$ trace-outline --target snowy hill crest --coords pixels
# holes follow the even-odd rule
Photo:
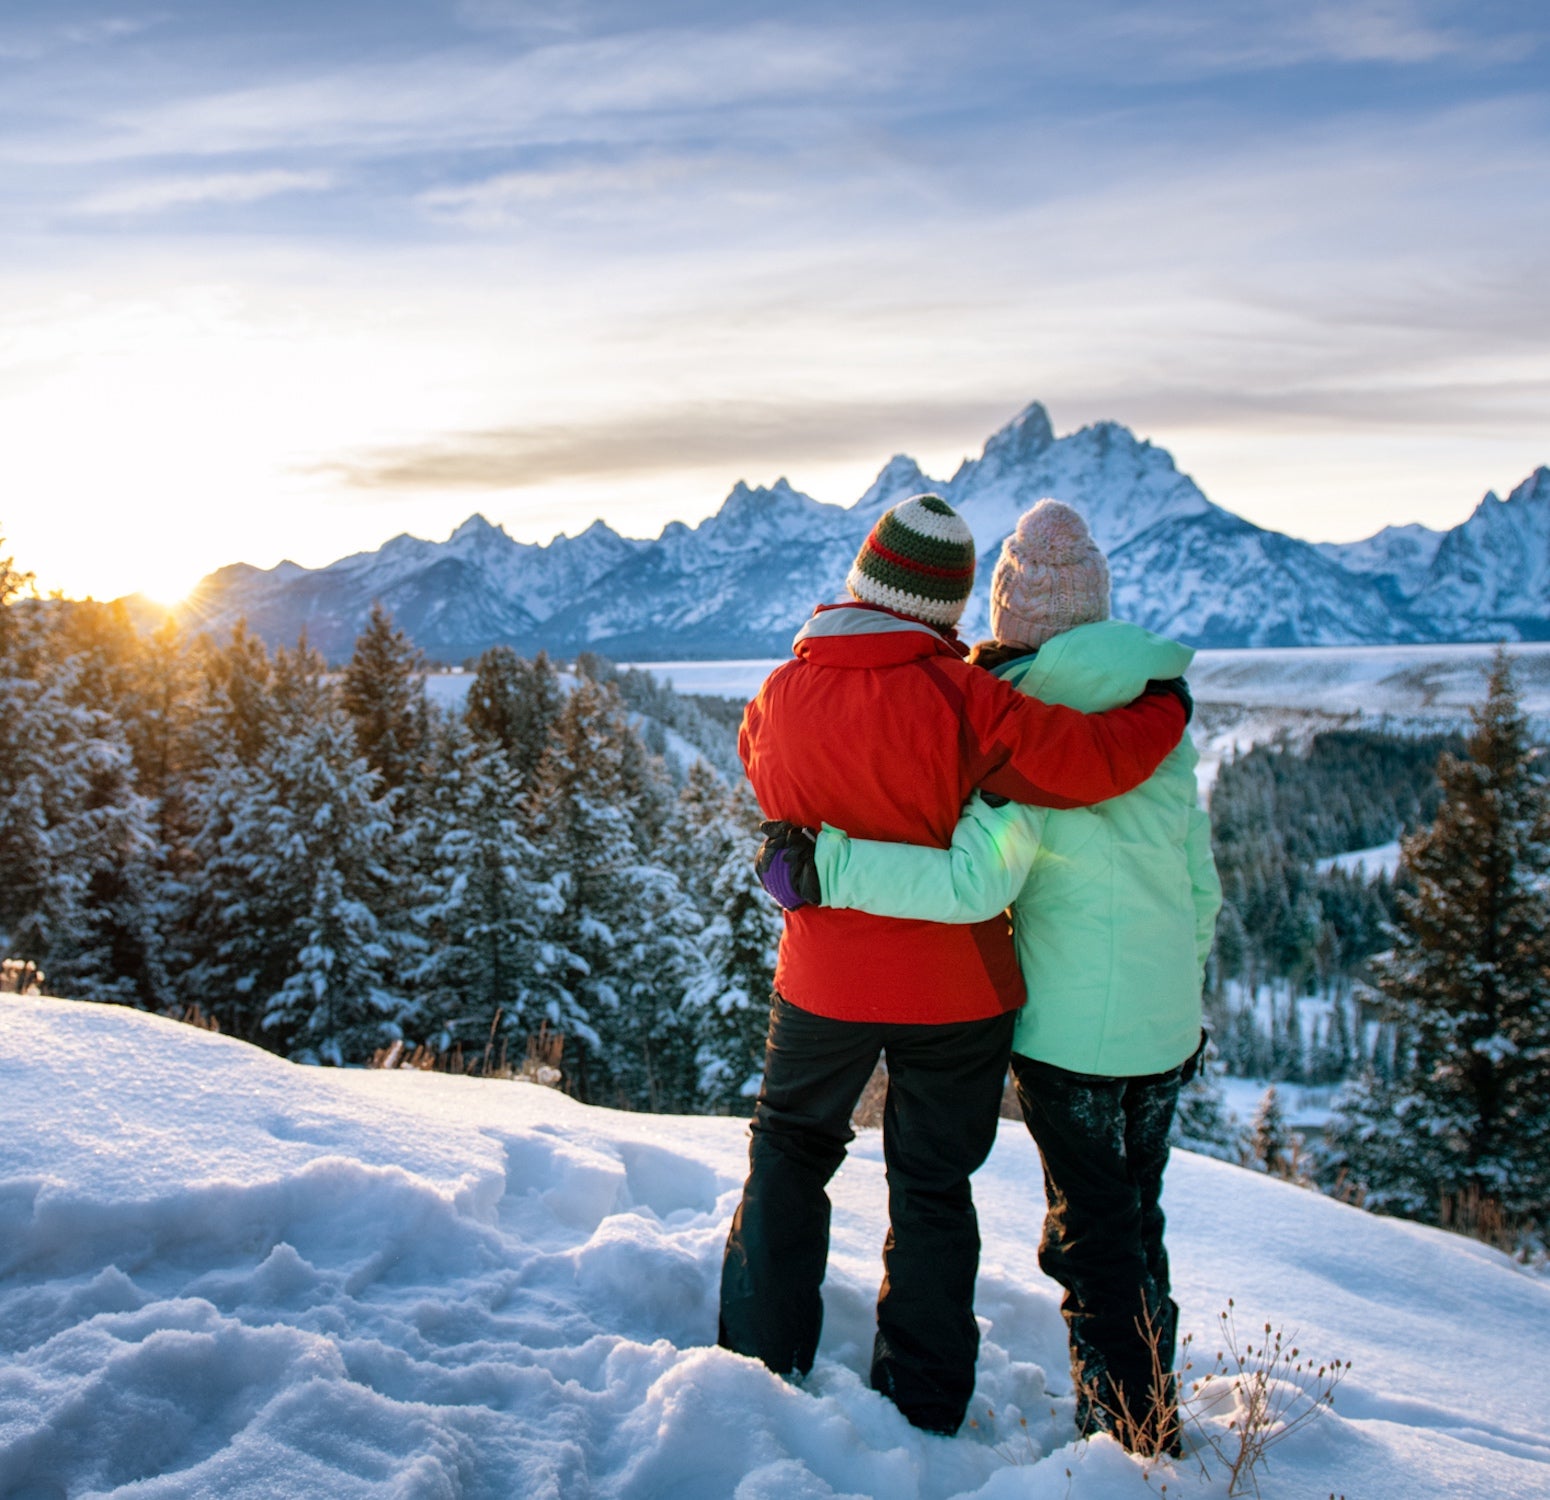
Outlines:
[[[945,496],[970,522],[981,554],[980,580],[961,627],[970,638],[987,633],[988,583],[1002,541],[1031,503],[1050,494],[1081,508],[1112,563],[1115,614],[1204,647],[1390,644],[1499,639],[1550,640],[1550,469],[1540,468],[1503,500],[1489,493],[1466,522],[1444,534],[1417,526],[1391,527],[1360,543],[1315,545],[1259,527],[1211,502],[1168,452],[1114,422],[1101,422],[1058,437],[1043,405],[1031,403],[945,481],[931,479],[907,454],[894,455],[853,507],[822,504],[780,479],[766,488],[737,482],[716,514],[694,526],[671,522],[654,541],[622,537],[602,522],[544,545],[520,543],[476,513],[439,544],[401,534],[379,548],[312,571],[287,561],[266,572],[237,563],[209,576],[196,593],[199,622],[220,631],[242,618],[272,645],[294,641],[301,631],[331,658],[347,654],[374,601],[381,600],[422,648],[435,658],[456,661],[497,643],[566,655],[589,648],[624,660],[765,657],[782,654],[813,604],[840,596],[851,559],[870,525],[891,504],[928,488]]]
[[[1077,1444],[1058,1289],[1040,1275],[1035,1252],[1044,1205],[1038,1156],[1021,1122],[1005,1121],[974,1186],[984,1244],[975,1303],[984,1329],[970,1426],[952,1440],[920,1433],[866,1383],[887,1202],[879,1131],[862,1131],[832,1187],[834,1218],[823,1337],[813,1373],[800,1388],[714,1345],[720,1255],[747,1161],[746,1123],[728,1118],[611,1113],[535,1085],[434,1074],[298,1067],[238,1042],[117,1006],[0,996],[1,1051],[0,1266],[0,1496],[66,1496],[503,1500],[512,1494],[586,1500],[810,1500],[837,1495],[895,1500],[1147,1500],[1159,1492],[1220,1500],[1226,1483],[1200,1478],[1191,1462],[1147,1466],[1107,1440]],[[1332,1413],[1279,1448],[1262,1480],[1264,1500],[1343,1494],[1413,1500],[1545,1494],[1550,1366],[1534,1355],[1550,1334],[1550,1286],[1477,1242],[1379,1217],[1221,1162],[1176,1152],[1165,1188],[1174,1286],[1185,1330],[1205,1334],[1226,1300],[1354,1363]]]

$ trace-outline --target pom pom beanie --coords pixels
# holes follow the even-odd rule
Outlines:
[[[1081,624],[1107,619],[1110,611],[1110,578],[1106,559],[1094,541],[1081,514],[1059,500],[1043,499],[1021,517],[1015,532],[1004,541],[991,586],[990,627],[997,642],[1034,649],[1056,635]]]
[[[846,579],[847,590],[859,601],[874,604],[941,628],[952,628],[960,619],[975,581],[975,546],[969,526],[946,502],[934,495],[924,493],[889,509],[878,519],[865,540]]]

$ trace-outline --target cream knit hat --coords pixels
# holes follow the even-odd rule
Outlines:
[[[1106,558],[1093,540],[1082,514],[1057,499],[1042,499],[1020,518],[1016,531],[1004,541],[991,585],[990,626],[997,642],[1034,649],[1056,635],[1081,624],[1107,619],[1110,611],[1110,579]]]

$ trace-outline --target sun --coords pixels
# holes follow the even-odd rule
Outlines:
[[[199,582],[200,573],[185,566],[168,565],[164,567],[155,567],[141,574],[136,592],[162,608],[171,611],[184,604]]]

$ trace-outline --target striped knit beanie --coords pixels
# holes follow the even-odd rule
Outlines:
[[[1110,577],[1107,563],[1080,513],[1057,499],[1042,499],[1020,518],[1016,531],[1004,541],[991,584],[990,626],[999,643],[1035,649],[1051,638],[1078,625],[1108,619],[1110,611]]]
[[[846,579],[847,590],[859,601],[880,606],[938,627],[951,628],[960,620],[975,581],[975,546],[970,528],[946,502],[932,494],[922,494],[888,509],[876,522],[862,546]]]

